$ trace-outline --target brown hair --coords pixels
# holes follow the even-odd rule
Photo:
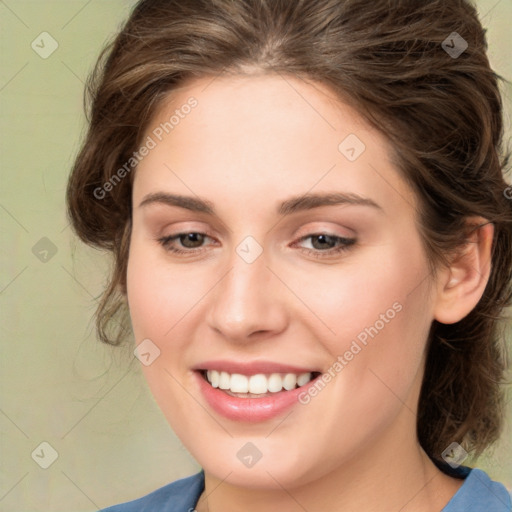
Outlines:
[[[73,227],[84,242],[114,253],[114,270],[97,311],[97,327],[100,340],[117,345],[124,337],[123,324],[112,325],[114,319],[126,319],[125,282],[131,224],[131,191],[133,172],[106,193],[104,186],[134,154],[149,121],[164,99],[187,80],[222,73],[283,73],[329,85],[341,100],[352,105],[392,143],[396,166],[418,196],[418,224],[433,273],[467,242],[467,218],[479,215],[495,225],[491,274],[485,292],[475,309],[461,321],[447,326],[434,321],[430,330],[425,376],[420,396],[417,425],[419,441],[431,459],[440,460],[442,451],[455,440],[477,455],[499,436],[503,420],[502,386],[507,363],[501,314],[512,298],[512,202],[505,197],[506,184],[502,175],[509,159],[502,147],[502,103],[497,81],[502,78],[491,70],[488,60],[486,37],[474,7],[465,0],[374,0],[141,0],[118,35],[103,51],[86,87],[89,128],[70,177],[67,193],[68,208]],[[449,49],[464,50],[458,56]]]

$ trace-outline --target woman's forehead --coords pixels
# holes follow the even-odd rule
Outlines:
[[[208,75],[188,80],[179,87],[169,92],[160,103],[150,122],[150,126],[167,120],[171,114],[180,109],[192,95],[198,102],[198,109],[204,115],[216,115],[220,123],[226,116],[226,111],[232,115],[236,111],[246,122],[257,119],[264,120],[272,112],[274,117],[295,115],[305,119],[316,117],[332,130],[338,129],[336,120],[342,117],[350,117],[351,124],[354,128],[367,129],[371,128],[357,111],[336,95],[334,91],[325,84],[317,81],[305,80],[294,75],[268,72],[263,74]]]
[[[161,105],[145,132],[146,140],[150,139],[154,148],[138,166],[139,186],[144,185],[140,195],[155,191],[147,189],[172,180],[172,170],[188,180],[201,181],[203,188],[212,191],[220,181],[231,187],[244,185],[255,191],[260,186],[271,184],[287,188],[291,192],[304,193],[314,186],[337,188],[344,184],[352,193],[362,193],[361,186],[376,196],[389,195],[390,202],[410,193],[404,183],[393,183],[400,178],[389,156],[389,143],[383,135],[368,125],[355,109],[339,101],[321,84],[310,85],[295,77],[267,76],[201,78],[172,93],[172,99]],[[192,97],[195,104],[194,108],[189,107]],[[386,187],[386,180],[394,182]]]

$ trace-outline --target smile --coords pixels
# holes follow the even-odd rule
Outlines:
[[[245,375],[238,373],[229,373],[225,371],[209,370],[203,370],[202,375],[210,384],[213,388],[217,388],[225,391],[228,395],[240,398],[261,398],[284,390],[289,391],[305,385],[320,374],[319,372],[306,372],[298,374],[292,373],[280,373]]]
[[[283,373],[276,371],[275,364],[272,373],[255,373],[255,370],[246,370],[250,375],[235,372],[231,373],[224,371],[217,365],[217,369],[197,369],[193,372],[200,393],[205,401],[205,405],[212,411],[230,420],[238,422],[263,422],[285,414],[290,408],[300,406],[302,411],[307,410],[299,401],[299,395],[307,391],[310,386],[314,386],[317,380],[322,374],[317,371],[306,372],[302,370],[295,373],[289,368]],[[240,364],[236,369],[240,371]],[[262,371],[261,364],[258,371]],[[284,370],[283,365],[279,369]],[[269,369],[267,364],[265,368]]]

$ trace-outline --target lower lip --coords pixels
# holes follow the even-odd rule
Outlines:
[[[205,379],[199,371],[195,371],[199,386],[207,402],[213,410],[229,419],[236,421],[255,422],[261,422],[276,417],[291,407],[295,404],[299,404],[298,398],[299,394],[305,392],[309,386],[313,384],[317,379],[314,379],[304,386],[291,390],[278,392],[266,397],[258,398],[240,398],[231,396],[221,390],[212,387]]]

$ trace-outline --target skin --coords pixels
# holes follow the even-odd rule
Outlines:
[[[197,506],[198,512],[261,511],[441,511],[463,482],[444,475],[432,464],[416,439],[416,409],[422,378],[428,329],[434,319],[450,324],[464,317],[479,302],[489,275],[489,258],[493,229],[489,224],[476,231],[464,254],[434,276],[430,272],[416,221],[417,200],[390,160],[390,148],[384,136],[366,124],[357,112],[335,98],[325,86],[278,75],[252,75],[196,79],[174,93],[152,119],[144,138],[194,96],[199,104],[138,164],[133,185],[133,222],[127,277],[127,296],[137,344],[149,337],[162,354],[143,370],[156,400],[179,438],[205,470],[205,490]],[[211,410],[201,394],[191,368],[202,361],[214,359],[266,360],[328,370],[364,328],[370,327],[397,302],[403,307],[307,406],[298,404],[281,416],[259,423],[233,422]],[[283,216],[276,212],[278,204],[292,196],[335,191],[357,194],[375,201],[381,208],[347,204],[324,206]],[[162,193],[204,198],[214,204],[215,214],[196,212],[159,202],[140,205],[149,194]],[[321,233],[358,240],[343,252],[319,259],[303,251],[309,249],[321,255],[335,245],[304,236]],[[158,239],[179,233],[205,233],[210,236],[194,245],[172,244],[190,254],[173,254]],[[367,149],[352,163],[337,148],[349,134],[356,134]],[[236,253],[237,246],[250,234],[264,252],[250,265]],[[236,454],[247,442],[252,442],[263,455],[251,469],[243,466]]]

